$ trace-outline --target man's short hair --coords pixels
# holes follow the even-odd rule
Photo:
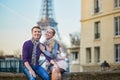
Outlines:
[[[40,30],[42,29],[38,26],[34,26],[31,30],[31,32],[32,32],[34,28],[40,29]]]

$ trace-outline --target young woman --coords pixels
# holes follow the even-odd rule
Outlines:
[[[45,35],[46,37],[46,41],[44,43],[46,46],[47,51],[49,51],[49,53],[45,55],[49,55],[49,57],[51,57],[54,61],[55,63],[56,61],[57,67],[54,67],[54,65],[48,62],[46,66],[48,71],[51,73],[51,80],[61,80],[61,72],[64,72],[66,70],[66,66],[65,57],[63,57],[59,54],[61,54],[61,50],[60,49],[61,47],[58,41],[55,39],[54,38],[56,32],[55,31],[53,28],[48,28]],[[61,64],[62,62],[62,66]]]

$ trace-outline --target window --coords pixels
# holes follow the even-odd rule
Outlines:
[[[115,8],[120,7],[120,0],[114,0],[114,6]]]
[[[91,63],[91,48],[86,48],[86,61],[87,63]]]
[[[115,44],[115,62],[120,62],[120,44]]]
[[[96,47],[94,48],[95,52],[94,51],[95,54],[94,56],[95,62],[100,62],[100,47]]]
[[[72,52],[72,60],[75,61],[78,59],[78,52]]]
[[[95,39],[101,38],[100,37],[100,21],[96,22],[95,21],[94,27],[95,25],[95,34],[94,35]]]
[[[114,35],[116,36],[120,36],[120,15],[119,17],[115,17],[114,20],[114,25],[115,23],[114,28]]]
[[[100,10],[100,0],[94,0],[94,13],[98,13]]]

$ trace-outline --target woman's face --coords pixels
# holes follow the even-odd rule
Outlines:
[[[48,30],[47,28],[46,35],[45,33],[46,36],[47,41],[48,40],[54,37],[53,30],[49,28]]]

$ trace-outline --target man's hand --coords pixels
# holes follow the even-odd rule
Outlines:
[[[32,70],[29,71],[32,76],[35,77],[36,77],[36,75],[34,71]]]
[[[32,68],[31,67],[28,62],[25,62],[24,64],[29,71],[30,74],[34,77],[36,77],[36,75]]]

